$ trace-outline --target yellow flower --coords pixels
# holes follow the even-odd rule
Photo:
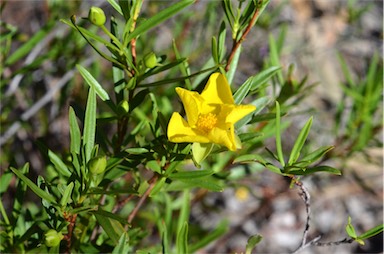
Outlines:
[[[242,118],[256,109],[254,105],[235,105],[231,90],[225,76],[219,73],[213,73],[210,77],[204,89],[201,94],[181,88],[177,87],[176,91],[181,99],[186,112],[187,122],[179,113],[174,112],[170,120],[168,127],[168,139],[172,142],[179,143],[183,142],[202,143],[212,143],[225,146],[230,150],[235,151],[237,147],[236,144],[236,136],[234,130],[234,124]]]

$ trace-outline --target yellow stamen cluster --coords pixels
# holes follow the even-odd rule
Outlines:
[[[198,129],[202,131],[207,133],[208,132],[214,128],[217,122],[217,117],[215,114],[209,113],[207,114],[200,114],[197,121],[196,125]]]

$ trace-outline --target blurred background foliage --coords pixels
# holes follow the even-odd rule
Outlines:
[[[244,42],[233,83],[233,91],[249,77],[268,67],[277,65],[282,67],[266,88],[258,91],[260,95],[274,95],[284,107],[286,126],[282,137],[284,150],[289,150],[304,122],[313,114],[314,120],[307,147],[311,150],[324,145],[335,145],[334,149],[322,160],[342,171],[343,177],[324,174],[312,175],[304,180],[313,194],[313,235],[324,234],[329,239],[338,239],[348,213],[352,216],[361,232],[375,226],[382,218],[383,179],[382,128],[383,46],[382,1],[293,1],[271,1]],[[107,2],[93,1],[1,1],[1,78],[0,155],[2,180],[9,166],[19,168],[29,161],[32,180],[36,183],[37,175],[45,175],[50,162],[42,151],[47,148],[67,158],[69,145],[68,107],[73,106],[79,119],[83,119],[88,89],[75,67],[79,63],[86,67],[111,95],[113,88],[112,73],[109,62],[99,57],[78,32],[59,21],[76,14],[78,25],[104,36],[96,27],[79,17],[87,17],[90,6],[95,5],[101,7],[109,18],[113,14],[118,25],[124,26],[124,21],[118,18],[115,11]],[[303,208],[295,192],[287,189],[289,182],[256,165],[232,167],[232,181],[224,192],[214,193],[198,190],[192,203],[191,219],[198,227],[190,225],[191,235],[199,235],[199,230],[212,230],[224,217],[230,225],[229,231],[216,242],[205,248],[207,252],[242,252],[249,236],[257,232],[264,236],[257,251],[274,253],[294,248],[300,239]],[[148,53],[154,52],[170,61],[186,56],[191,73],[200,72],[211,55],[211,36],[219,34],[220,20],[224,19],[220,1],[198,1],[189,8],[139,38],[136,45],[140,60]],[[168,117],[175,108],[180,109],[174,91],[175,84],[156,87],[156,94],[168,99],[158,100],[159,106]],[[363,247],[352,245],[330,248],[331,253],[340,250],[374,252],[382,252],[382,234]],[[170,1],[145,1],[139,19],[151,17],[174,2]],[[14,179],[9,188],[0,190],[6,211],[11,209],[16,191]],[[274,141],[265,132],[253,146],[253,150],[262,151],[264,146],[274,151]],[[152,82],[183,75],[177,67],[146,80]],[[116,126],[99,122],[98,131],[111,139],[116,130]],[[36,195],[29,194],[25,204],[33,214],[38,212]],[[98,111],[107,114],[109,109],[103,104],[99,104]],[[233,39],[228,31],[226,39],[229,48]],[[311,253],[323,253],[326,249],[313,249]],[[151,215],[143,212],[142,218],[149,219]],[[267,122],[261,122],[259,127],[264,129]],[[175,55],[174,44],[180,56]],[[267,108],[262,112],[268,117]],[[152,102],[148,100],[148,110]]]

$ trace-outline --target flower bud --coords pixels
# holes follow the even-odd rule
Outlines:
[[[126,115],[129,111],[129,105],[128,101],[124,100],[123,100],[118,104],[117,109],[119,115],[122,116]]]
[[[144,56],[144,65],[148,68],[153,68],[158,65],[157,59],[157,55],[156,57],[155,53],[151,52],[150,53]]]
[[[88,18],[91,22],[92,23],[97,26],[101,26],[105,24],[106,20],[106,17],[103,10],[102,9],[98,7],[92,6],[89,11]]]
[[[61,232],[57,232],[57,231],[53,229],[49,229],[45,234],[45,242],[46,246],[50,247],[54,247],[59,245],[61,240],[62,240],[64,236],[63,236]]]
[[[88,162],[88,167],[91,173],[94,175],[102,174],[105,171],[107,163],[106,156],[97,156],[93,158]]]

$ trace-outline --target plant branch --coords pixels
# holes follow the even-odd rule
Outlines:
[[[241,44],[245,39],[248,34],[255,23],[259,15],[260,11],[260,9],[256,9],[251,20],[248,24],[248,25],[240,38],[237,41],[235,37],[234,42],[229,56],[225,67],[225,71],[228,71],[230,67],[230,65],[236,52],[240,46]]]
[[[301,246],[304,246],[306,243],[308,232],[310,225],[310,215],[311,211],[310,206],[310,195],[308,191],[305,187],[302,182],[298,181],[294,183],[296,184],[295,185],[299,187],[301,191],[300,195],[303,200],[305,204],[307,217],[306,219],[306,223],[303,235]]]
[[[145,192],[141,197],[139,201],[132,211],[128,217],[128,223],[131,224],[133,220],[140,208],[143,204],[147,198],[154,187],[156,182],[157,182],[158,176],[159,175],[155,175],[148,181],[149,185],[149,186]]]
[[[65,253],[72,253],[70,252],[71,244],[72,234],[74,229],[77,216],[77,214],[70,214],[64,213],[63,216],[65,220],[69,222],[68,227],[67,225],[68,232],[64,237],[64,238],[67,242],[67,252]]]
[[[342,240],[333,242],[319,242],[321,236],[318,236],[310,241],[307,242],[308,233],[310,225],[310,212],[311,214],[310,205],[310,195],[308,191],[305,187],[302,182],[300,182],[297,178],[293,177],[291,177],[292,181],[294,181],[294,184],[299,187],[301,191],[300,195],[302,198],[305,204],[306,208],[306,213],[307,215],[305,228],[303,234],[302,241],[300,245],[293,253],[294,254],[298,253],[304,249],[310,246],[331,246],[343,244],[347,244],[351,243],[355,240],[351,238],[346,238]]]

